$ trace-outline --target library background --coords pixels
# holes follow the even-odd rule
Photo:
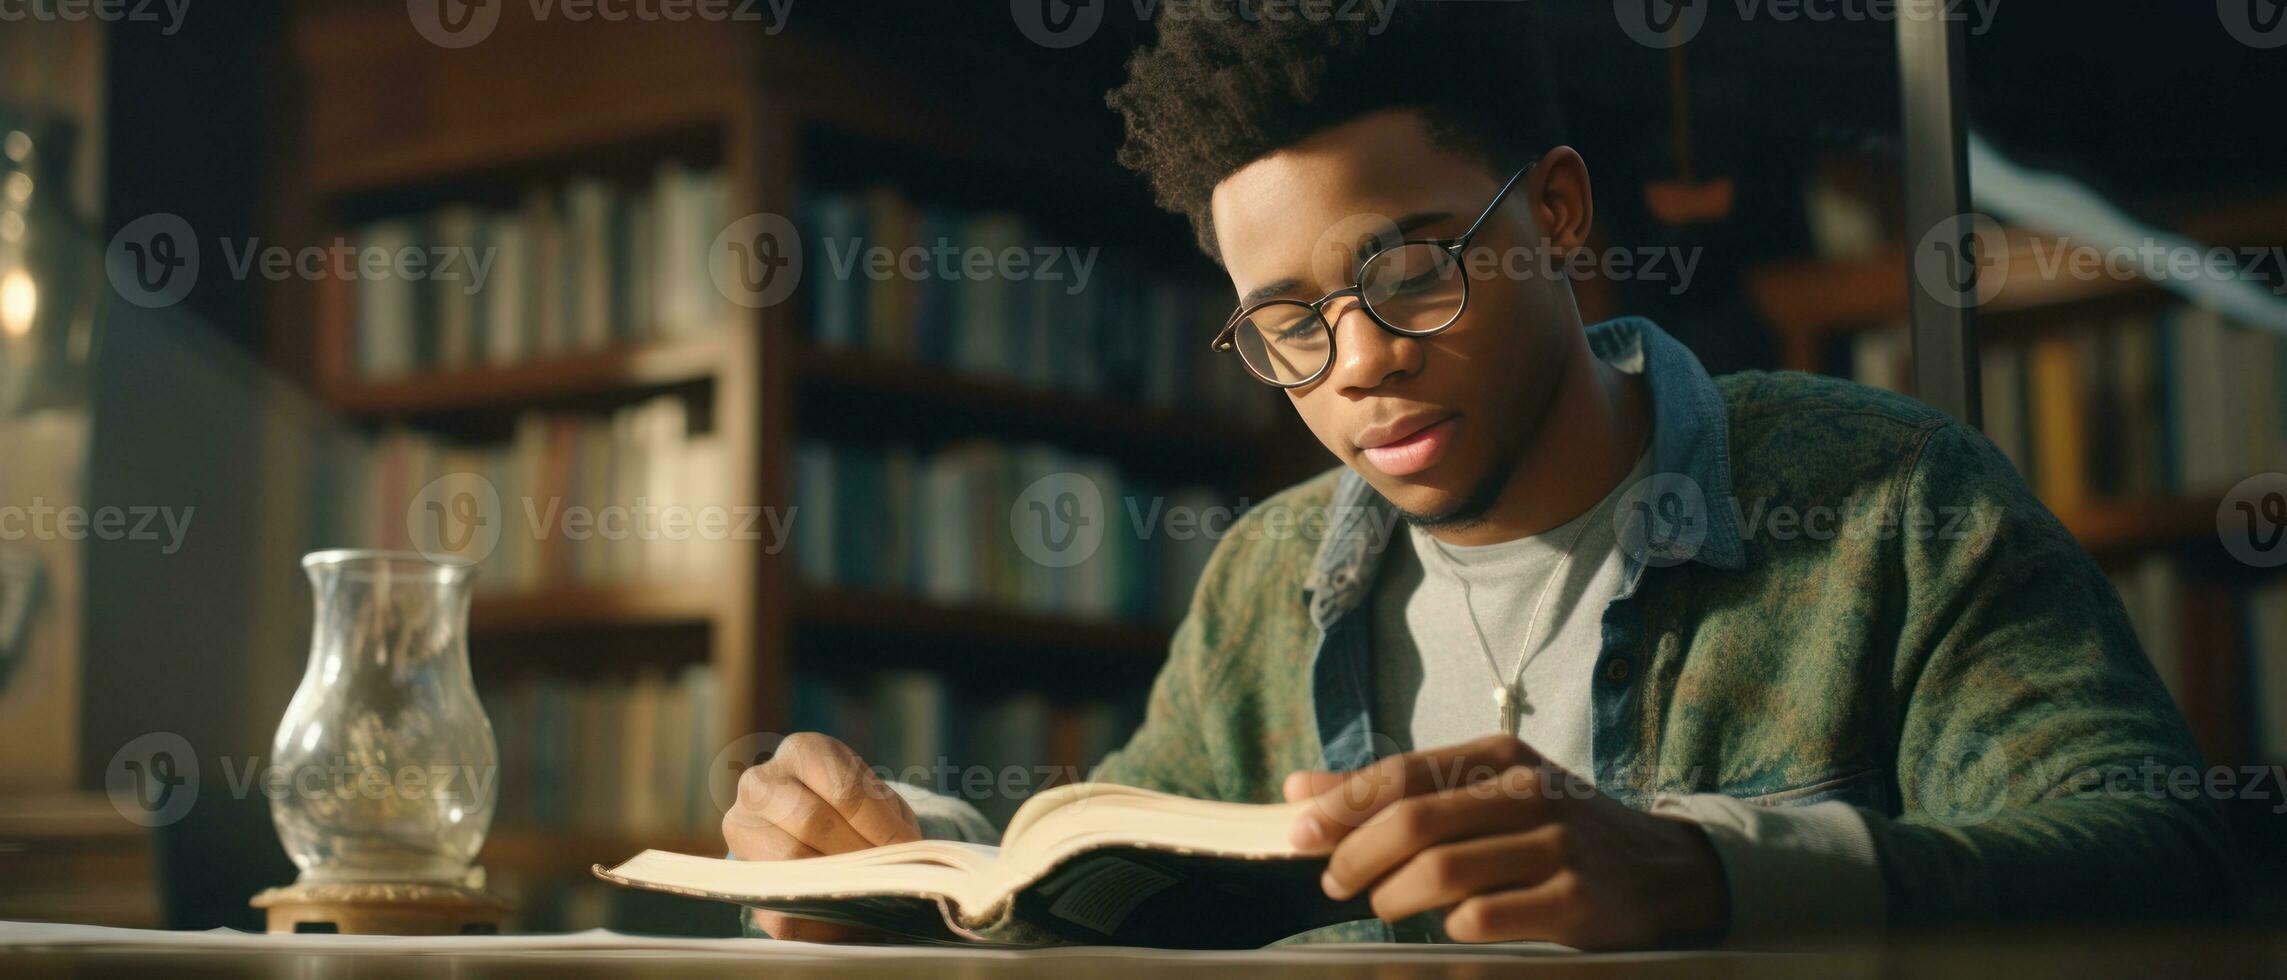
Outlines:
[[[395,0],[195,6],[180,24],[33,21],[0,33],[0,132],[12,132],[0,218],[47,231],[57,300],[0,362],[0,504],[180,509],[191,521],[170,547],[133,535],[17,536],[0,551],[0,917],[258,929],[246,897],[294,876],[249,772],[259,767],[309,650],[310,594],[297,557],[325,547],[433,548],[408,521],[435,480],[482,476],[507,524],[483,559],[469,627],[474,675],[500,745],[499,807],[481,858],[490,887],[518,902],[514,928],[729,933],[724,908],[607,889],[587,869],[649,847],[717,853],[726,766],[760,732],[826,730],[893,771],[947,762],[1071,779],[1127,736],[1213,535],[1125,530],[1160,513],[1230,514],[1331,463],[1273,392],[1205,350],[1230,296],[1183,226],[1111,162],[1119,126],[1100,98],[1151,30],[1116,3],[1081,44],[1039,44],[1003,5],[792,4],[783,23],[577,22],[508,3],[480,44],[437,44]],[[2009,250],[1977,317],[1984,427],[2106,569],[2213,766],[2287,765],[2287,578],[2232,555],[2217,517],[2243,479],[2287,469],[2287,268],[2269,258],[2258,290],[2203,290],[2096,259],[2097,275],[2060,274],[2106,221],[2254,256],[2287,242],[2287,185],[2262,145],[2287,53],[2245,44],[2208,12],[2078,11],[2073,25],[2012,5],[1968,35],[1974,188]],[[1591,276],[1577,286],[1585,313],[1652,315],[1716,371],[1796,368],[1909,391],[1909,233],[1901,213],[1898,69],[1890,24],[1733,19],[1724,6],[1680,49],[1637,44],[1599,3],[1544,14],[1568,131],[1597,179],[1600,248],[1660,248],[1698,257],[1690,280]],[[1022,494],[1052,474],[1080,474],[1102,491],[1110,528],[1088,560],[1063,569],[1027,557],[1008,529]],[[107,764],[152,732],[182,737],[204,772],[198,805],[158,827],[137,826],[105,794]],[[156,308],[121,300],[99,257],[122,228],[172,215],[205,251],[195,287]],[[260,251],[343,247],[486,257],[488,282],[264,273]],[[712,256],[757,213],[795,229],[803,250],[800,283],[765,305],[741,305]],[[601,534],[572,521],[641,499],[659,508],[760,507],[751,534]],[[941,242],[1042,262],[1035,277],[867,273],[856,243],[902,251]],[[2278,917],[2280,788],[2232,804],[2257,886],[2248,914]],[[1000,791],[977,800],[1002,819],[1018,799]]]

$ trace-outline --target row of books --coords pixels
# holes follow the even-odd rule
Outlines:
[[[712,667],[694,664],[673,675],[654,669],[638,673],[634,679],[569,678],[545,675],[524,678],[498,691],[485,691],[484,703],[495,733],[501,765],[496,825],[591,832],[666,835],[713,831],[722,816],[707,779],[714,759],[723,749],[717,681]]]
[[[815,343],[828,348],[857,350],[1094,397],[1111,397],[1154,405],[1198,407],[1260,424],[1276,406],[1233,358],[1212,356],[1207,343],[1233,307],[1229,289],[1148,274],[1088,243],[1054,240],[1017,215],[998,211],[973,212],[910,202],[894,188],[859,193],[814,193],[802,197],[797,217],[804,240],[803,318]]]
[[[714,243],[729,219],[729,183],[722,171],[694,171],[672,162],[661,165],[649,188],[635,192],[600,178],[584,177],[530,189],[517,209],[490,211],[473,204],[454,204],[423,214],[390,217],[356,228],[349,242],[361,259],[387,257],[379,275],[361,272],[351,278],[354,337],[351,369],[369,379],[510,363],[593,350],[632,340],[707,331],[730,322],[737,310],[717,288],[708,268]],[[421,269],[396,265],[395,256],[420,255]]]
[[[2088,500],[2225,490],[2250,474],[2287,468],[2287,336],[2230,323],[2210,309],[2181,305],[2155,312],[2126,313],[2022,336],[2002,335],[1982,344],[1980,365],[1985,430],[2053,508],[2063,511]],[[1853,352],[1858,381],[1907,391],[1912,359],[1903,327],[1860,334]]]
[[[2287,761],[2287,578],[2278,575],[2234,588],[2188,576],[2172,557],[2154,552],[2112,572],[2114,584],[2147,655],[2201,740],[2211,763],[2230,764],[2250,760],[2277,764]],[[2243,727],[2234,706],[2253,712],[2244,721],[2245,737],[2235,734]]]
[[[999,692],[988,698],[965,697],[949,688],[944,674],[921,670],[885,670],[853,684],[801,673],[795,677],[795,730],[825,732],[844,741],[884,775],[967,800],[1000,826],[1026,797],[1053,784],[1084,780],[1088,772],[1126,739],[1140,718],[1132,706],[1101,701],[1054,701],[1035,691]]]
[[[316,500],[336,503],[336,510],[321,513],[318,539],[329,546],[364,546],[414,550],[475,561],[478,589],[528,593],[552,586],[699,582],[721,574],[729,541],[735,535],[774,535],[777,525],[727,501],[724,447],[716,434],[693,434],[682,399],[663,395],[607,416],[530,412],[519,417],[507,444],[459,445],[430,434],[397,428],[339,454]]]
[[[798,572],[807,583],[922,596],[945,604],[983,604],[1092,618],[1178,619],[1231,511],[1226,501],[1204,488],[1161,489],[1128,482],[1110,463],[1045,446],[963,441],[926,454],[906,445],[877,450],[809,440],[796,446],[794,551]]]

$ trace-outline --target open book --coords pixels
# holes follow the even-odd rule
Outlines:
[[[1013,816],[1001,847],[945,841],[917,841],[822,857],[772,862],[743,862],[649,850],[596,875],[608,881],[644,889],[738,903],[793,915],[866,926],[921,940],[1022,944],[1060,941],[1157,947],[1254,948],[1318,926],[1372,916],[1363,898],[1339,904],[1325,896],[1319,883],[1327,858],[1298,853],[1288,841],[1304,803],[1260,805],[1203,801],[1110,784],[1080,783],[1050,789],[1027,801]]]

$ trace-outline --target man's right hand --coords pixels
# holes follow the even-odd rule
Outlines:
[[[742,860],[783,860],[819,856],[920,839],[920,828],[913,810],[844,743],[816,732],[787,735],[770,759],[747,769],[740,778],[736,803],[724,816],[721,829],[732,856]],[[756,924],[774,938],[820,942],[870,941],[888,938],[862,929],[754,909]]]

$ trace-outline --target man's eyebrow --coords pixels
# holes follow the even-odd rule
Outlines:
[[[1363,238],[1356,244],[1354,261],[1361,262],[1380,249],[1391,245],[1422,228],[1450,218],[1453,213],[1444,211],[1426,211],[1411,214],[1393,223],[1395,237],[1379,236]],[[1292,293],[1304,286],[1300,279],[1288,278],[1266,284],[1248,292],[1241,297],[1238,305],[1243,308],[1265,300]]]
[[[1415,233],[1420,229],[1450,218],[1453,213],[1444,211],[1426,211],[1410,214],[1394,222],[1386,235],[1362,238],[1356,245],[1353,262],[1362,263],[1375,252],[1394,245]]]
[[[1257,288],[1242,296],[1239,305],[1245,307],[1275,297],[1292,292],[1303,286],[1300,280],[1290,278],[1273,282]]]
[[[1395,223],[1397,231],[1402,235],[1411,233],[1421,228],[1452,217],[1452,212],[1438,211],[1417,212],[1399,220]]]

